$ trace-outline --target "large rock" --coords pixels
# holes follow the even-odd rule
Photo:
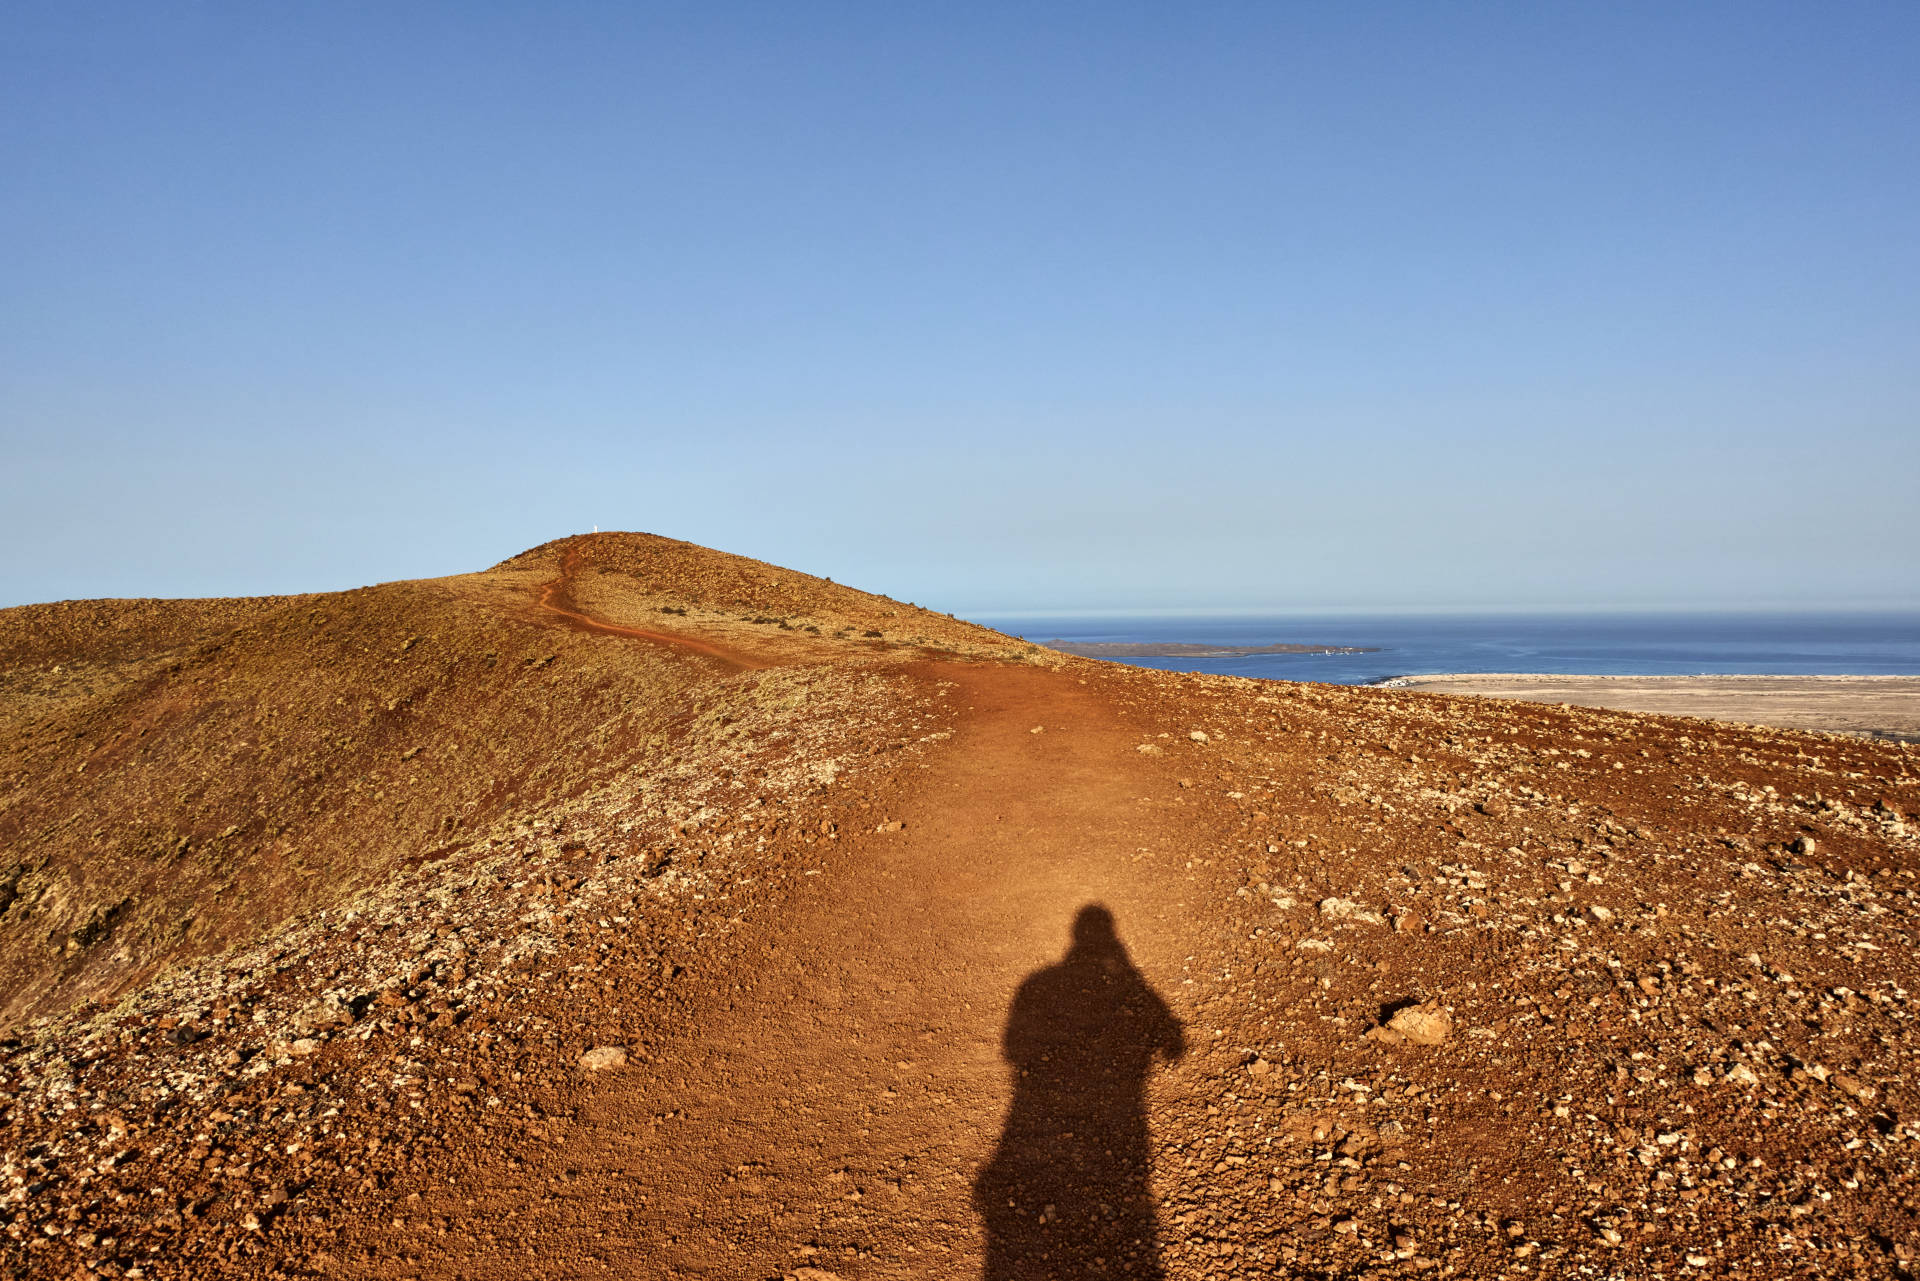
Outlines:
[[[1372,1029],[1366,1036],[1387,1044],[1439,1045],[1445,1043],[1450,1037],[1452,1030],[1452,1019],[1438,1001],[1429,1001],[1421,1004],[1402,1008],[1391,1016],[1383,1026]]]
[[[1436,1000],[1405,1008],[1397,1012],[1389,1019],[1387,1026],[1411,1043],[1425,1045],[1439,1045],[1449,1039],[1452,1029],[1452,1019]]]
[[[628,1059],[627,1051],[623,1047],[615,1046],[599,1046],[584,1052],[579,1061],[580,1066],[584,1071],[597,1072],[618,1069],[626,1066]]]

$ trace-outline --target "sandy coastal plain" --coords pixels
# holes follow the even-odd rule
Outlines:
[[[1082,657],[1109,659],[1149,657],[1236,657],[1270,654],[1355,654],[1377,652],[1369,647],[1337,646],[1279,643],[1255,646],[1178,642],[1090,642],[1053,639],[1041,643],[1047,648]]]
[[[1466,694],[1667,715],[1679,715],[1782,728],[1853,733],[1906,741],[1920,741],[1920,678],[1900,676],[1776,676],[1772,675],[1608,676],[1503,674],[1442,674],[1402,677],[1383,683],[1392,687],[1435,693]]]

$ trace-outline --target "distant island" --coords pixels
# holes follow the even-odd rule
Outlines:
[[[1378,652],[1376,648],[1293,644],[1274,644],[1262,646],[1245,646],[1174,642],[1162,643],[1100,642],[1081,642],[1053,639],[1039,643],[1049,648],[1074,655],[1097,658],[1195,657],[1236,657],[1269,654],[1352,654]]]

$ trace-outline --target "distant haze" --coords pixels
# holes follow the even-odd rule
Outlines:
[[[591,525],[662,532],[953,611],[1896,607],[1920,606],[1920,7],[1908,3],[1493,6],[285,6],[14,3],[0,19],[0,541],[0,605],[70,596],[281,593],[467,570]]]

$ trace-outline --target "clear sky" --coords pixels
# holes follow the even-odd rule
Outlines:
[[[1920,4],[1897,3],[1243,4],[27,3],[0,12],[0,600],[316,590],[471,569],[592,524],[682,536],[958,612],[1114,608],[1916,606],[1920,589]]]

